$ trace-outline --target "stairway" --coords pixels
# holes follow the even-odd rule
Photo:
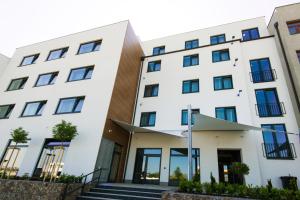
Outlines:
[[[116,186],[112,185],[99,185],[94,188],[80,196],[77,197],[77,200],[160,200],[162,193],[166,190],[154,188],[150,188],[146,186],[142,187],[140,186],[138,187],[126,185],[123,186],[119,185]]]

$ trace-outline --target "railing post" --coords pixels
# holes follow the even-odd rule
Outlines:
[[[102,170],[102,168],[98,169],[100,170],[99,173],[99,175],[97,181],[97,186],[100,182]]]
[[[87,176],[85,176],[83,186],[82,184],[81,195],[84,193],[84,190],[86,183]]]

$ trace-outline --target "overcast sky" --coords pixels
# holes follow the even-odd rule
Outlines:
[[[298,2],[294,0],[189,0],[102,0],[0,0],[0,52],[8,56],[12,56],[16,48],[21,46],[69,34],[128,19],[130,20],[137,35],[143,40],[147,40],[164,36],[188,31],[255,17],[266,16],[267,23],[276,6]]]

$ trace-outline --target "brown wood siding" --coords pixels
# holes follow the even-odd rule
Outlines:
[[[129,22],[128,24],[118,69],[113,90],[105,125],[103,136],[104,137],[113,141],[123,146],[122,151],[121,158],[118,171],[117,179],[118,183],[122,181],[126,156],[127,150],[127,146],[129,138],[129,133],[112,122],[111,119],[115,119],[129,123],[131,123],[133,116],[133,112],[134,108],[140,69],[141,65],[141,57],[143,56],[143,52],[140,43],[135,34]]]

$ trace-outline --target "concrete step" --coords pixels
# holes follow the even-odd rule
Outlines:
[[[121,186],[104,185],[99,185],[95,187],[97,188],[108,189],[123,190],[132,191],[145,192],[156,193],[160,193],[160,194],[165,191],[167,191],[163,189],[151,188],[145,188],[148,186],[142,187],[137,187]]]
[[[80,196],[75,199],[77,200],[117,200],[119,199],[105,198],[99,197],[85,196]]]
[[[87,192],[82,196],[97,197],[106,198],[110,199],[127,200],[160,200],[161,198],[162,197],[155,198],[157,197],[148,197],[147,195],[143,196],[130,195],[122,194],[105,193],[99,192]]]
[[[113,188],[94,188],[89,191],[94,192],[106,193],[119,194],[130,195],[137,196],[150,197],[161,198],[161,192],[155,192],[135,190],[128,190],[125,188],[119,188],[117,189]]]

